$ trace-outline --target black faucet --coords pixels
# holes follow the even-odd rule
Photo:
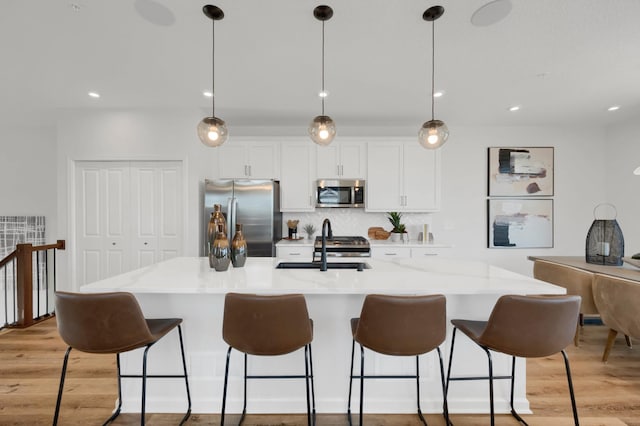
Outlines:
[[[326,242],[327,238],[332,239],[333,235],[330,220],[326,217],[323,222],[321,231],[322,235],[321,238],[322,242],[321,251],[321,264],[320,271],[327,271],[327,263]]]

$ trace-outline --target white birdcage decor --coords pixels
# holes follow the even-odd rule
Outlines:
[[[594,220],[588,232],[586,240],[586,263],[615,266],[619,266],[623,264],[624,248],[624,238],[620,227],[616,219],[617,213],[615,206],[607,203],[597,205],[594,209]],[[597,209],[608,206],[612,212],[612,218],[602,219],[604,218],[598,218]]]

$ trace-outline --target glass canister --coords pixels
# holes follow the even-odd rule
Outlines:
[[[231,256],[231,261],[234,267],[243,267],[246,261],[247,255],[247,244],[242,231],[242,224],[236,224],[236,231],[232,241]]]
[[[226,226],[226,221],[221,211],[221,204],[214,204],[214,210],[211,214],[210,220],[208,225],[207,236],[207,243],[208,250],[207,255],[211,254],[213,246],[214,240],[216,239],[218,230],[218,225],[221,224],[223,225],[223,230],[226,235],[227,231]]]
[[[230,261],[230,249],[228,240],[222,224],[218,224],[218,231],[212,246],[211,252],[209,255],[209,261],[210,267],[215,269],[217,271],[225,271],[228,269]]]

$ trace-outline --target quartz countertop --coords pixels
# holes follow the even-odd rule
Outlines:
[[[242,292],[264,294],[298,293],[309,294],[425,294],[436,293],[448,295],[489,294],[564,294],[566,289],[478,261],[433,258],[381,259],[368,258],[364,261],[372,267],[363,271],[339,269],[330,269],[324,273],[314,269],[274,269],[281,259],[249,257],[242,268],[229,267],[228,271],[218,272],[210,268],[206,257],[177,257],[107,279],[88,284],[82,287],[83,292],[124,291],[135,293],[187,294],[223,294],[229,292]]]

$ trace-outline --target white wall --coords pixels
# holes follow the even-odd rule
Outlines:
[[[605,129],[577,127],[465,127],[450,125],[451,138],[442,151],[442,211],[434,214],[407,215],[408,224],[431,223],[436,242],[453,244],[452,255],[488,261],[511,270],[529,274],[532,263],[526,260],[527,255],[582,255],[587,231],[592,221],[593,206],[606,200],[607,148],[604,143]],[[72,112],[60,120],[57,137],[58,194],[58,234],[54,237],[71,241],[68,204],[69,166],[71,160],[167,159],[184,161],[186,177],[185,234],[185,256],[198,255],[202,199],[202,183],[205,178],[215,176],[216,150],[202,146],[197,138],[195,129],[203,113],[196,109],[189,111]],[[551,249],[488,249],[486,208],[487,180],[487,148],[493,146],[555,146],[555,204],[554,209],[555,247]],[[369,226],[389,226],[383,214],[348,213],[324,211],[311,214],[287,214],[285,218],[299,218],[302,224],[312,221],[319,226],[323,217],[332,217],[335,233],[344,234],[365,234]],[[235,136],[273,136],[298,134],[306,129],[235,128],[228,122],[231,131],[230,144]],[[340,143],[340,137],[382,135],[410,136],[416,129],[380,129],[376,131],[344,128],[334,143]],[[619,135],[621,151],[629,149],[621,142],[629,137]]]
[[[640,176],[634,175],[633,171],[640,166],[640,124],[635,123],[612,127],[607,131],[605,140],[606,150],[606,167],[604,179],[606,183],[607,201],[615,205],[618,213],[617,219],[625,238],[625,256],[640,252]]]
[[[58,233],[56,229],[56,213],[57,203],[55,178],[57,166],[55,161],[56,149],[56,136],[54,127],[12,127],[2,126],[0,130],[0,180],[2,187],[0,199],[0,215],[45,215],[46,237],[47,243],[54,243],[57,238]]]

